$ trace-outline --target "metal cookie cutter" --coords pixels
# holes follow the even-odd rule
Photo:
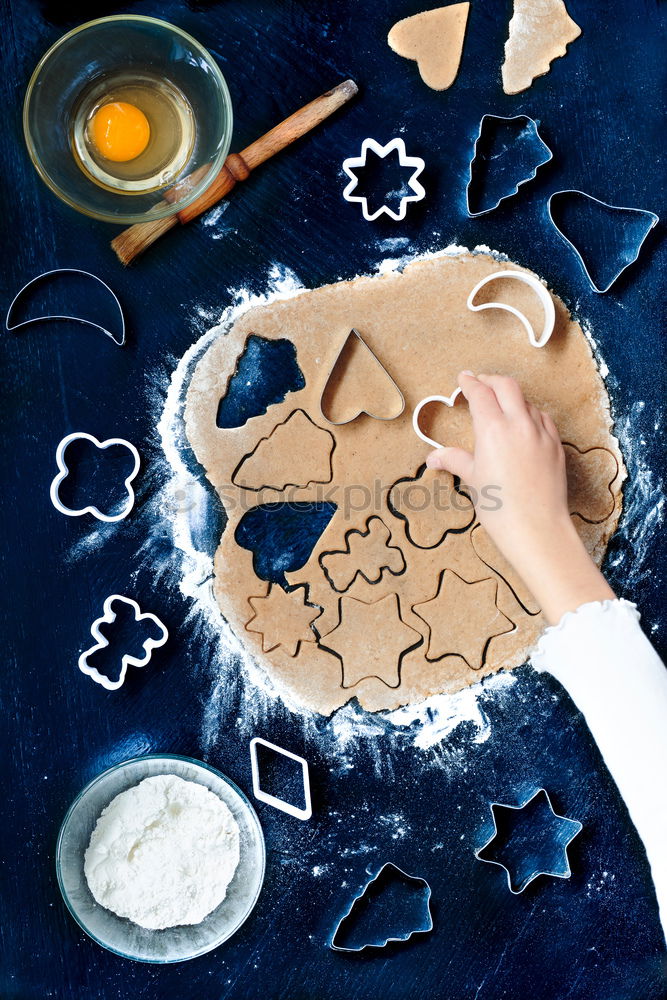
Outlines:
[[[330,945],[331,950],[349,953],[358,953],[368,948],[382,948],[391,943],[408,941],[413,935],[430,932],[433,928],[433,921],[430,907],[431,887],[425,879],[409,875],[391,862],[383,865],[374,877],[364,886],[362,890],[352,901],[349,908],[337,924]],[[416,904],[413,912],[406,916],[405,912],[391,913],[390,919],[396,920],[396,932],[391,931],[363,944],[354,946],[342,944],[340,940],[344,935],[346,926],[353,918],[378,902],[391,880],[403,882],[414,895]],[[405,928],[413,915],[412,927]]]
[[[466,188],[466,207],[469,217],[477,217],[495,210],[504,201],[518,193],[520,187],[535,178],[538,169],[553,159],[553,153],[541,137],[535,120],[525,115],[507,117],[485,114],[481,119],[477,137],[474,144],[472,157],[469,164],[469,178]],[[500,197],[489,207],[474,212],[471,207],[471,190],[475,184],[475,164],[479,156],[482,160],[482,155],[478,150],[478,146],[489,127],[499,128],[492,123],[512,123],[522,121],[526,124],[518,135],[527,139],[535,150],[534,161],[531,172],[518,181],[508,181],[508,192]],[[512,151],[509,144],[496,156],[494,166],[496,170],[502,169],[501,155]]]
[[[403,138],[396,138],[383,146],[371,138],[366,138],[362,144],[360,156],[347,158],[341,166],[351,181],[343,191],[343,198],[349,202],[357,202],[361,204],[364,218],[368,221],[373,221],[384,213],[399,222],[405,218],[408,203],[422,200],[425,196],[425,189],[417,179],[425,167],[425,161],[419,157],[408,157]],[[358,185],[358,179],[354,171],[366,166],[369,149],[378,157],[384,158],[395,150],[399,153],[399,166],[413,169],[413,173],[406,184],[413,191],[411,195],[402,195],[398,211],[393,210],[385,204],[374,212],[369,212],[368,199],[363,196],[354,196],[352,193]]]
[[[475,312],[490,309],[500,309],[508,312],[515,316],[522,324],[526,330],[531,345],[536,348],[544,347],[549,340],[553,332],[555,324],[555,309],[553,300],[548,290],[536,276],[521,271],[505,270],[492,273],[477,283],[470,293],[467,302],[468,309]],[[475,298],[479,291],[487,284],[498,279],[514,279],[530,286],[539,298],[544,311],[544,323],[541,335],[537,337],[531,323],[524,314],[510,304],[495,301],[475,304]]]
[[[434,402],[439,402],[452,408],[456,400],[463,391],[459,386],[449,397],[438,395],[432,395],[424,398],[418,403],[413,412],[413,428],[417,436],[426,443],[438,449],[446,447],[424,434],[419,425],[419,417],[423,408],[428,404]]]
[[[6,317],[5,323],[7,331],[13,332],[41,322],[53,320],[61,321],[65,320],[88,326],[98,330],[107,336],[118,346],[124,346],[126,333],[124,315],[119,299],[110,287],[100,278],[96,275],[80,269],[72,268],[60,268],[45,272],[32,279],[22,287],[10,304]],[[17,323],[12,322],[13,314],[18,304],[25,296],[29,289],[42,282],[55,276],[65,274],[75,274],[92,279],[104,287],[109,293],[114,301],[119,313],[121,324],[121,331],[119,340],[110,330],[95,322],[81,317],[69,315],[50,315],[33,317]]]
[[[305,759],[291,752],[261,738],[253,738],[250,742],[250,749],[253,790],[255,796],[258,800],[303,821],[310,819],[312,815],[312,807],[308,764]],[[264,791],[261,787],[261,783],[257,753],[257,746],[262,746],[278,754],[297,762],[301,766],[305,807],[300,808],[284,800]]]
[[[549,220],[565,243],[571,247],[578,259],[592,289],[596,292],[602,294],[606,293],[618,279],[628,266],[635,262],[648,235],[659,221],[659,216],[651,211],[629,207],[612,205],[574,188],[555,192],[548,198],[547,209]],[[634,256],[621,257],[621,265],[616,271],[606,285],[602,287],[595,281],[581,253],[577,247],[565,234],[556,222],[553,213],[552,202],[556,199],[571,196],[579,196],[612,211],[633,213],[637,216],[643,216],[647,220],[644,232],[636,241],[633,247],[634,251]]]
[[[84,432],[75,432],[68,435],[61,440],[56,451],[56,461],[60,471],[53,480],[50,487],[50,496],[53,506],[60,512],[68,516],[76,517],[90,513],[99,520],[106,522],[115,522],[123,519],[128,516],[134,506],[135,496],[131,483],[138,473],[140,466],[140,456],[135,446],[127,440],[120,438],[114,438],[101,442],[92,435]],[[134,458],[134,465],[131,472],[123,482],[128,494],[127,502],[119,514],[109,515],[104,513],[94,506],[87,506],[81,509],[72,509],[65,506],[60,499],[59,492],[62,483],[70,472],[65,460],[65,452],[70,443],[79,439],[91,441],[98,449],[104,450],[113,445],[122,445],[130,451]]]
[[[103,608],[103,615],[94,621],[91,627],[91,635],[97,640],[96,644],[81,653],[77,664],[80,670],[108,690],[117,690],[124,682],[128,666],[144,667],[150,660],[153,650],[165,644],[168,638],[168,630],[155,614],[149,613],[142,613],[139,606],[134,600],[114,593],[105,600]],[[112,605],[116,602],[125,603],[133,609],[135,622],[151,620],[162,633],[158,639],[147,638],[143,643],[144,657],[136,657],[125,653],[121,660],[121,670],[118,679],[114,681],[88,664],[88,658],[97,650],[108,647],[109,643],[98,627],[104,623],[113,623],[117,617]]]
[[[557,814],[545,789],[540,787],[522,803],[516,806],[492,801],[490,808],[493,825],[493,833],[483,846],[474,852],[478,860],[501,867],[506,872],[509,891],[517,896],[540,874],[565,879],[571,876],[567,847],[583,828],[580,822]],[[514,863],[506,856],[505,861],[489,856],[484,857],[499,836],[496,811],[505,810],[515,813],[527,809],[539,799],[543,807],[549,810],[549,824],[552,830],[550,843],[545,844],[544,838],[538,843],[519,831],[518,846],[524,857]],[[502,855],[502,846],[497,854]],[[505,843],[506,850],[510,843]]]
[[[386,368],[375,353],[366,343],[359,332],[353,328],[347,336],[336,356],[334,361],[328,373],[320,396],[319,407],[322,417],[329,423],[335,426],[342,426],[355,420],[363,414],[375,419],[386,421],[397,419],[403,412],[405,408],[405,398],[399,387]],[[367,409],[361,408],[352,416],[340,421],[334,421],[325,413],[324,400],[330,382],[351,339],[362,347],[371,361],[375,364],[376,368],[393,388],[396,393],[399,404],[398,410],[387,415],[371,412]]]

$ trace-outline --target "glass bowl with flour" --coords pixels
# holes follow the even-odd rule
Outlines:
[[[124,957],[146,962],[165,963],[187,960],[212,950],[232,935],[248,917],[258,897],[264,877],[265,849],[262,831],[253,808],[235,784],[217,770],[193,759],[172,755],[152,755],[125,761],[102,773],[83,789],[68,811],[59,834],[56,856],[57,877],[66,905],[83,930],[99,944]]]

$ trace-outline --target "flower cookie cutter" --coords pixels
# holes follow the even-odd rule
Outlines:
[[[637,260],[644,243],[652,229],[659,223],[659,216],[655,213],[648,210],[631,207],[612,205],[578,189],[567,189],[554,192],[549,198],[547,204],[547,211],[550,222],[564,242],[569,245],[576,255],[592,289],[597,293],[605,295],[626,269]],[[580,196],[609,210],[634,214],[646,217],[647,221],[644,233],[634,243],[634,256],[621,259],[621,264],[605,285],[599,284],[595,281],[579,249],[566,235],[554,219],[552,203],[556,199],[571,196]]]
[[[346,912],[337,923],[330,944],[330,950],[349,953],[359,953],[368,948],[383,948],[391,943],[408,941],[413,935],[427,933],[433,930],[433,922],[430,903],[431,897],[431,886],[424,878],[410,875],[391,862],[387,862],[379,870],[364,886],[359,894],[355,896]],[[392,933],[381,935],[373,940],[357,946],[346,946],[340,943],[340,938],[353,915],[354,911],[380,895],[390,879],[399,880],[418,896],[420,905],[415,925],[405,933]]]
[[[529,116],[523,115],[508,117],[486,114],[481,118],[469,165],[469,177],[466,189],[466,209],[469,217],[474,218],[488,213],[498,208],[502,202],[516,195],[520,187],[534,179],[539,168],[545,165],[553,159],[553,152],[540,135],[537,122]],[[482,155],[478,148],[489,128],[498,128],[501,122],[509,125],[521,121],[526,122],[519,137],[526,135],[532,144],[536,153],[531,172],[519,180],[508,182],[508,193],[503,195],[488,207],[473,211],[471,205],[471,192],[475,184],[475,164]],[[504,153],[512,150],[509,144],[497,158]],[[488,163],[491,157],[486,157]]]
[[[58,268],[43,273],[33,278],[22,287],[11,302],[6,317],[5,324],[7,331],[14,332],[42,322],[55,321],[70,321],[99,330],[113,341],[117,346],[121,347],[125,345],[126,331],[124,314],[119,299],[109,285],[96,275],[85,270],[74,268]],[[94,321],[77,316],[60,314],[56,315],[47,315],[32,317],[17,323],[13,322],[13,315],[18,305],[23,299],[31,288],[54,277],[69,274],[74,274],[94,280],[107,290],[115,303],[120,317],[121,325],[120,338],[116,337],[112,331]]]
[[[312,817],[312,806],[308,764],[305,759],[268,741],[261,738],[255,737],[250,742],[250,750],[253,791],[255,798],[298,819],[305,821]],[[304,799],[304,807],[300,808],[285,800],[262,790],[257,750],[258,746],[261,746],[298,763],[301,767]]]
[[[78,660],[78,666],[81,671],[107,690],[117,690],[123,685],[128,666],[143,667],[150,661],[153,649],[160,647],[165,644],[168,638],[168,630],[156,615],[141,611],[136,601],[119,594],[113,594],[106,598],[103,607],[103,615],[96,619],[91,626],[91,635],[97,640],[95,645],[81,653]],[[126,653],[121,657],[121,668],[119,676],[115,681],[88,664],[89,657],[98,650],[108,647],[109,643],[98,627],[103,623],[112,624],[116,619],[116,613],[113,609],[113,603],[120,602],[128,605],[133,609],[135,622],[152,621],[160,631],[161,635],[158,639],[148,638],[143,642],[144,655],[140,658]]]
[[[59,470],[52,482],[50,488],[50,496],[52,504],[59,512],[71,517],[77,517],[89,513],[99,520],[106,522],[117,522],[128,516],[134,506],[135,494],[131,484],[138,473],[140,466],[140,456],[138,451],[132,443],[123,438],[112,438],[102,442],[92,435],[85,432],[73,432],[63,438],[58,445],[56,453],[56,460]],[[119,513],[111,515],[104,513],[96,507],[91,505],[78,509],[69,508],[62,503],[59,493],[61,485],[70,472],[65,459],[65,454],[68,447],[74,440],[86,440],[94,444],[98,449],[105,450],[114,445],[121,445],[128,449],[134,458],[134,464],[132,470],[123,482],[128,495],[128,500]]]
[[[522,893],[529,884],[540,875],[547,875],[564,879],[570,878],[572,873],[569,861],[568,848],[570,844],[583,828],[582,823],[556,813],[546,789],[540,787],[519,805],[510,805],[494,801],[489,804],[493,826],[493,833],[482,846],[475,851],[475,857],[480,861],[498,866],[505,871],[509,890],[514,896]],[[557,836],[552,837],[552,854],[547,857],[544,846],[540,845],[543,853],[540,861],[534,854],[532,862],[528,864],[515,888],[512,877],[512,868],[499,859],[482,856],[499,835],[496,809],[517,813],[529,808],[537,799],[542,799],[553,820],[560,821],[553,826],[560,828]]]
[[[536,276],[526,272],[511,270],[504,270],[489,274],[477,283],[468,296],[467,305],[468,309],[475,312],[491,309],[499,309],[510,313],[520,321],[527,333],[531,345],[536,348],[542,348],[547,344],[553,332],[555,324],[555,308],[553,300],[548,290]],[[475,299],[480,290],[489,283],[498,279],[511,279],[519,281],[531,287],[539,299],[544,311],[544,322],[541,334],[537,337],[530,321],[520,310],[509,304],[498,301],[486,302],[476,304]]]
[[[362,142],[361,153],[358,157],[346,158],[341,167],[350,179],[343,192],[343,198],[350,203],[357,202],[361,204],[364,218],[368,221],[372,221],[385,213],[397,222],[405,218],[408,203],[422,200],[426,193],[424,187],[416,178],[425,170],[425,161],[420,157],[409,157],[405,145],[403,138],[395,138],[383,146],[372,138],[367,138]],[[354,170],[366,167],[369,150],[383,160],[394,151],[398,152],[399,166],[413,169],[413,173],[406,183],[413,193],[402,195],[399,207],[396,212],[385,204],[372,213],[369,208],[366,196],[352,195],[359,182]]]

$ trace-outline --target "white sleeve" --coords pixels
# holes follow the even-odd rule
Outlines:
[[[657,896],[663,928],[667,937],[667,790],[665,784],[667,769],[667,670],[639,625],[640,617],[635,605],[625,600],[610,600],[585,604],[573,613],[567,613],[558,625],[547,629],[530,660],[537,671],[551,673],[565,688],[584,717],[608,768],[617,785],[647,852]]]

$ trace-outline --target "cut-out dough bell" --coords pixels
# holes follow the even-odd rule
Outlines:
[[[425,11],[399,21],[391,29],[388,36],[388,44],[399,55],[417,62],[420,75],[425,85],[435,90],[446,90],[453,84],[458,73],[464,40],[470,3],[463,2],[431,10]]]

